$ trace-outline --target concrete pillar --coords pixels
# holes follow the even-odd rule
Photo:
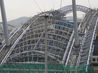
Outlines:
[[[3,25],[4,34],[5,40],[6,45],[9,46],[10,45],[8,32],[8,27],[6,15],[4,4],[4,0],[0,0],[1,13]]]

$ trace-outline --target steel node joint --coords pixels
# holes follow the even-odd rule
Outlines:
[[[53,15],[48,13],[43,13],[45,14],[41,14],[38,16],[46,18],[53,17]]]

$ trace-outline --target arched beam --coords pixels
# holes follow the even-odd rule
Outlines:
[[[32,53],[38,53],[44,55],[45,53],[46,52],[35,50],[30,50],[28,51],[24,51],[20,53],[16,53],[10,56],[9,58],[14,58],[21,55],[21,54]],[[50,57],[52,59],[58,59],[55,57],[61,57],[56,55],[55,55],[51,53],[48,53],[48,57]],[[60,62],[59,59],[56,61]]]
[[[71,12],[72,12],[72,5],[67,5],[69,6],[65,6],[58,10],[59,12],[64,14],[65,15],[66,15]],[[79,5],[77,5],[76,8],[77,11],[82,11],[80,12],[88,13],[91,9],[87,7]]]

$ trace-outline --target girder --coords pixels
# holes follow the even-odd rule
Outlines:
[[[45,52],[36,50],[31,50],[27,51],[24,51],[20,53],[16,53],[10,56],[9,58],[11,58],[11,59],[16,57],[18,57],[16,56],[21,57],[22,54],[33,53],[31,54],[35,53],[38,54],[45,55]],[[57,60],[55,59],[59,58],[61,57],[51,53],[48,53],[48,57],[50,57],[52,59]],[[59,60],[58,59],[58,61],[59,61]]]
[[[71,51],[70,50],[67,58],[67,61],[65,63],[66,67],[68,65],[85,65],[89,66],[90,65],[90,61],[92,54],[93,50],[93,46],[94,44],[93,43],[95,35],[96,27],[97,24],[96,23],[98,16],[98,12],[95,10],[91,10],[89,15],[89,13],[88,13],[85,20],[86,20],[86,21],[82,23],[79,27],[79,31],[81,31],[80,34],[82,31],[83,35],[78,37],[82,38],[80,40],[80,46],[79,47],[75,47],[73,42],[73,44],[71,47],[73,48],[69,48]],[[72,42],[74,41],[70,41]]]
[[[63,7],[60,9],[59,10],[60,12],[65,14],[65,17],[68,13],[72,12],[72,5],[68,5],[68,6]],[[80,12],[88,13],[90,9],[90,8],[84,6],[78,5],[76,7],[77,12],[78,11],[82,11]]]

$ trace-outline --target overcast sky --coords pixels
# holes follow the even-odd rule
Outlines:
[[[60,4],[61,0],[4,0],[5,2],[5,6],[8,20],[11,20],[19,17],[26,16],[30,17],[42,11],[48,11],[46,10],[56,9],[60,8]],[[98,8],[98,0],[76,0],[78,5],[84,5],[85,6],[94,8]],[[63,2],[62,1],[62,6],[71,5],[72,4],[72,0],[62,0]]]

